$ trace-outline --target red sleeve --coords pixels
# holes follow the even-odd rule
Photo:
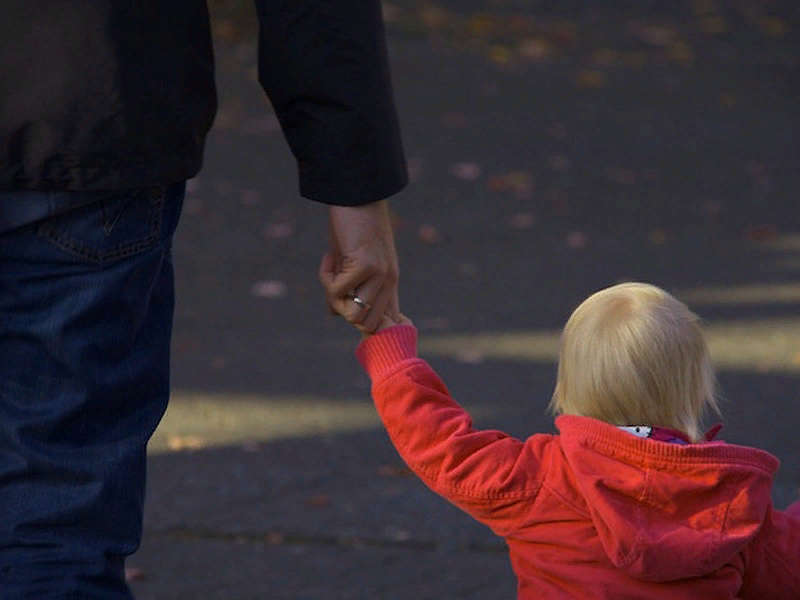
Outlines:
[[[444,384],[427,363],[416,357],[416,330],[409,326],[399,326],[384,331],[366,340],[358,349],[357,356],[373,380],[373,397],[376,407],[394,445],[408,466],[434,491],[478,520],[490,526],[498,535],[507,536],[513,531],[519,518],[536,496],[541,484],[541,467],[552,438],[548,435],[535,435],[524,443],[499,431],[474,429],[469,414],[452,399]]]
[[[795,600],[800,598],[800,519],[792,515],[797,513],[800,508],[800,503],[796,503],[785,512],[769,509],[761,531],[754,541],[749,551],[748,566],[744,576],[744,584],[739,596],[742,600],[768,598],[772,600]]]

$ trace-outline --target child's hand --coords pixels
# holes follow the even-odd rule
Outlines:
[[[398,325],[413,325],[412,321],[404,315],[400,314],[398,318],[393,318],[385,314],[382,320],[375,333],[393,326]],[[363,331],[362,330],[362,334],[369,335]]]

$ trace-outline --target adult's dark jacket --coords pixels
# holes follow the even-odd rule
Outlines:
[[[174,183],[194,176],[200,170],[205,138],[216,112],[213,54],[206,0],[0,0],[0,190],[95,191],[135,189]],[[257,0],[259,19],[259,79],[273,105],[298,164],[301,195],[329,204],[357,205],[379,200],[397,192],[406,184],[406,171],[390,80],[379,0]],[[0,194],[0,202],[24,195]]]

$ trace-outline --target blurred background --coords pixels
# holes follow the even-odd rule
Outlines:
[[[553,389],[559,329],[579,302],[596,290],[626,279],[653,282],[680,297],[702,317],[722,385],[725,441],[765,448],[782,459],[773,498],[780,509],[796,498],[800,484],[800,61],[800,5],[792,0],[457,0],[440,2],[401,0],[383,3],[395,88],[412,184],[391,201],[401,265],[401,306],[421,330],[421,351],[482,428],[500,428],[519,437],[555,430],[545,408]],[[144,547],[130,560],[129,579],[139,599],[290,598],[314,600],[348,598],[514,598],[515,583],[502,542],[424,488],[398,459],[371,406],[369,384],[352,355],[360,336],[327,314],[315,271],[327,243],[326,209],[298,196],[295,164],[256,77],[256,22],[251,1],[213,0],[212,9],[220,104],[201,175],[191,181],[174,251],[178,287],[171,408],[152,442]]]

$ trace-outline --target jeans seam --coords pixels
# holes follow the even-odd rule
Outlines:
[[[55,246],[61,250],[97,264],[126,258],[134,255],[155,245],[158,241],[162,227],[163,217],[163,208],[165,201],[165,190],[161,188],[154,188],[147,191],[150,202],[150,215],[149,226],[152,233],[144,238],[124,244],[104,252],[97,252],[87,249],[84,244],[75,242],[64,236],[60,236],[46,223],[41,226],[39,230],[40,235],[50,240]]]

